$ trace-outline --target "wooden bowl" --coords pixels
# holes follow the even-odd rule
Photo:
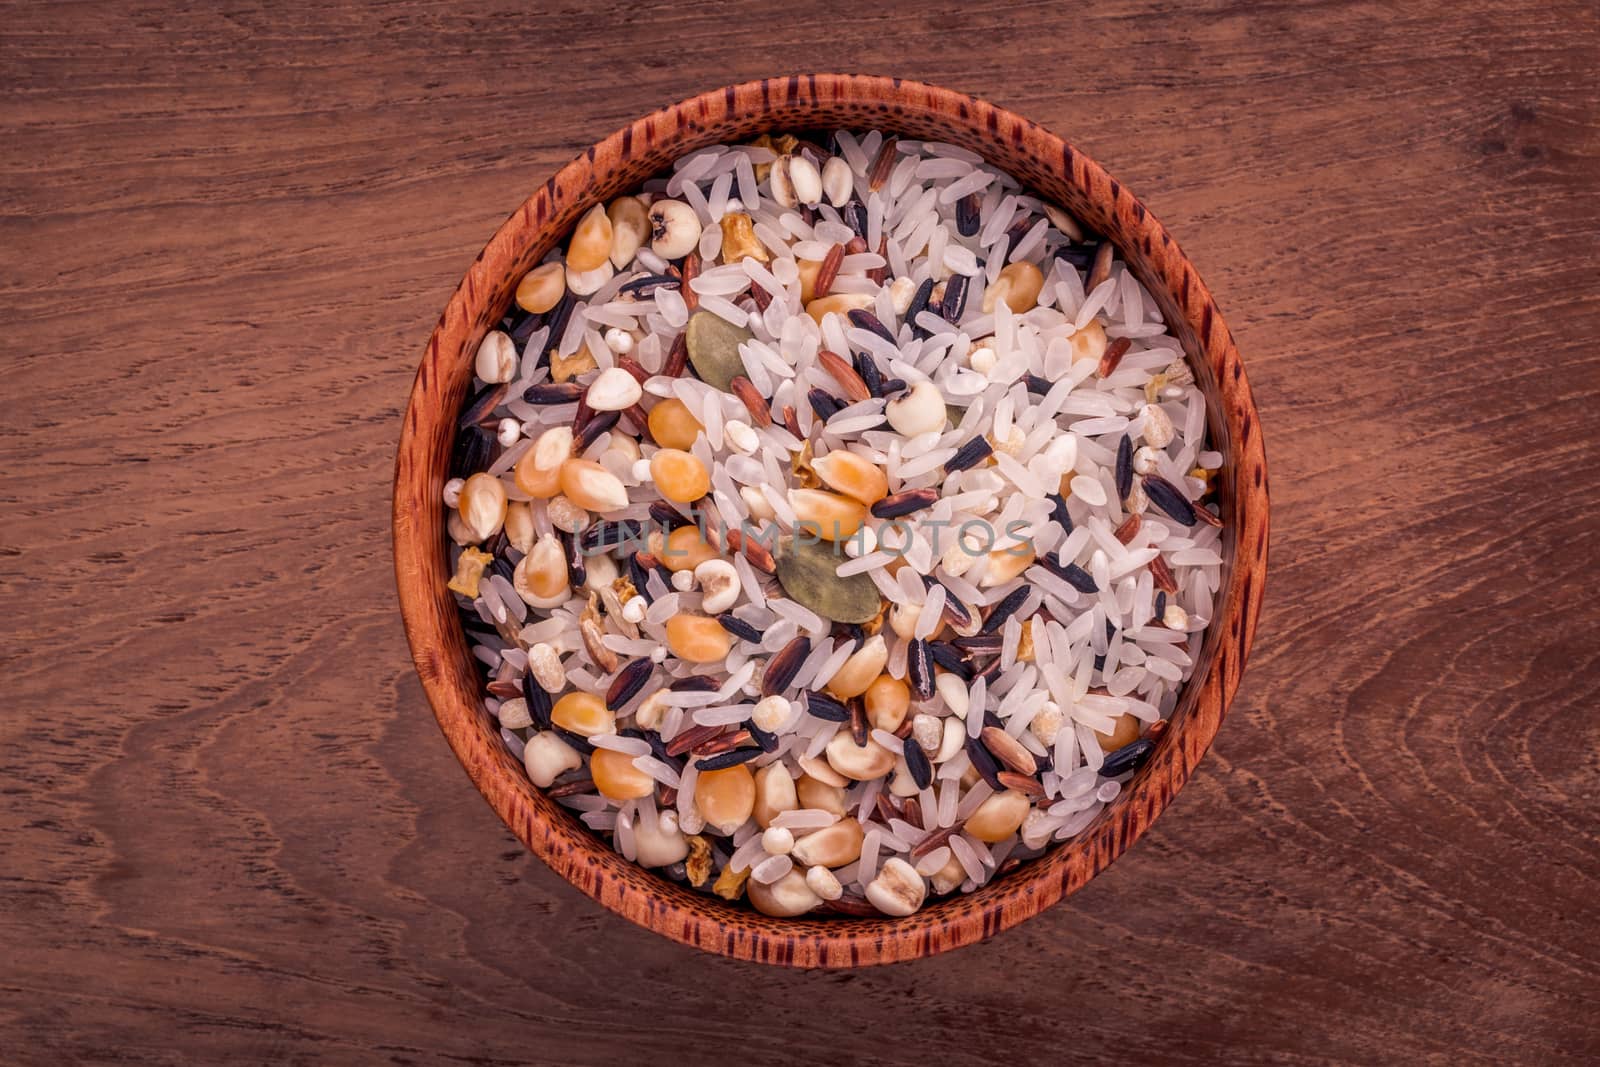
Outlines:
[[[454,292],[428,344],[406,410],[394,485],[394,537],[400,603],[415,663],[442,730],[476,786],[514,833],[548,865],[588,895],[627,919],[688,945],[746,960],[809,967],[849,967],[917,958],[979,941],[1029,918],[1085,884],[1139,838],[1180,789],[1213,740],[1240,680],[1259,612],[1267,553],[1268,497],[1263,445],[1249,386],[1235,344],[1204,282],[1161,224],[1096,162],[1027,119],[969,96],[925,84],[881,77],[819,74],[757,81],[708,92],[643,117],[584,151],[532,195],[496,232]],[[909,919],[777,919],[681,887],[625,860],[529,783],[521,764],[506,751],[484,702],[447,581],[446,535],[440,502],[456,420],[469,388],[476,345],[508,308],[516,283],[592,205],[634,188],[686,152],[713,143],[747,139],[761,132],[832,127],[881,128],[912,137],[943,140],[973,149],[1111,239],[1155,299],[1188,355],[1208,399],[1212,445],[1225,455],[1220,494],[1225,525],[1223,587],[1196,671],[1152,757],[1094,823],[1072,841],[971,893],[933,902]]]

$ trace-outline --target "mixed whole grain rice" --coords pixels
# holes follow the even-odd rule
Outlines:
[[[1086,828],[1148,756],[1192,669],[1219,585],[1221,521],[1207,491],[1222,458],[1205,447],[1206,403],[1154,303],[1113,249],[961,147],[840,131],[823,143],[785,135],[698,150],[675,162],[672,173],[585,215],[565,246],[521,281],[513,310],[477,351],[478,390],[463,416],[445,494],[457,599],[502,737],[533,780],[628,858],[683,883],[782,916],[811,912],[911,914],[932,896],[970,890]]]

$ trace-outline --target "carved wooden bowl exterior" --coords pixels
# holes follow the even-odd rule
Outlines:
[[[415,664],[442,730],[472,780],[509,827],[542,860],[588,895],[629,920],[688,945],[742,959],[804,967],[851,967],[917,958],[980,941],[1029,918],[1084,885],[1138,839],[1181,788],[1217,733],[1241,677],[1258,617],[1267,555],[1268,499],[1264,450],[1252,397],[1235,344],[1206,286],[1162,225],[1097,163],[1029,120],[970,96],[924,84],[881,77],[819,74],[756,81],[709,92],[645,116],[586,150],[534,193],[496,232],[455,291],[428,343],[404,418],[394,485],[394,537],[399,600]],[[777,919],[683,888],[625,860],[534,787],[504,746],[488,713],[447,582],[444,518],[439,502],[457,417],[469,389],[476,346],[509,306],[517,281],[551,249],[589,206],[628,191],[696,147],[751,138],[764,130],[880,128],[910,137],[943,140],[972,149],[1113,240],[1185,348],[1208,400],[1211,441],[1225,457],[1219,489],[1225,523],[1223,587],[1196,671],[1152,757],[1094,823],[1073,840],[970,894],[934,901],[910,918]]]

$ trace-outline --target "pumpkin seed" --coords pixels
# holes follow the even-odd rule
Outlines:
[[[860,624],[870,621],[877,615],[881,605],[880,595],[875,584],[867,574],[857,574],[840,578],[835,571],[844,558],[837,554],[831,544],[793,539],[784,545],[783,553],[776,561],[777,576],[786,594],[796,602],[816,613],[835,622]]]
[[[754,335],[749,329],[736,326],[709,312],[699,311],[690,317],[685,332],[689,360],[700,378],[719,390],[730,391],[733,379],[746,371],[738,350],[740,344],[753,339]]]

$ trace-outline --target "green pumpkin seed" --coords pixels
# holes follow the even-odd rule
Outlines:
[[[738,350],[740,344],[753,339],[754,335],[750,330],[732,324],[710,312],[698,311],[689,318],[686,329],[686,345],[689,359],[698,375],[702,380],[720,390],[729,391],[732,379],[746,372]]]
[[[796,602],[818,614],[835,622],[861,624],[871,621],[880,611],[881,598],[876,585],[866,573],[840,577],[835,572],[846,557],[836,553],[834,544],[829,542],[813,542],[796,538],[785,542],[782,553],[776,560],[777,577],[787,595]]]

